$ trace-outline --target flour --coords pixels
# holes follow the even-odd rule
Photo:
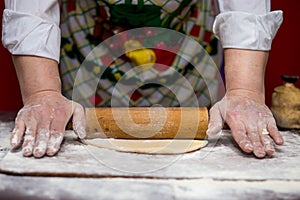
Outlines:
[[[10,143],[10,138],[9,140],[11,133],[12,129],[14,125],[14,123],[12,122],[1,122],[0,120],[0,163],[2,159],[8,152],[9,152],[11,148]]]
[[[14,146],[18,145],[19,140],[18,139],[18,135],[15,133],[18,133],[19,131],[19,129],[15,129],[13,132],[16,134],[13,134],[12,138],[11,139],[11,144]]]
[[[47,153],[49,153],[51,155],[52,155],[57,152],[62,142],[64,135],[64,133],[52,133],[48,142],[47,150],[48,148]]]
[[[32,135],[33,134],[33,130],[29,127],[27,127],[25,133],[25,135]]]
[[[241,153],[234,143],[229,131],[224,131],[221,137],[217,138],[217,142],[210,140],[208,146],[198,151],[178,156],[174,155],[148,155],[127,153],[81,145],[73,131],[66,131],[65,140],[57,156],[39,159],[23,157],[21,151],[14,151],[6,152],[10,149],[9,138],[14,123],[0,123],[0,168],[0,172],[25,175],[23,176],[10,176],[0,173],[0,188],[1,198],[6,199],[7,191],[21,196],[25,199],[133,199],[157,199],[161,198],[168,199],[222,199],[226,198],[247,199],[293,199],[299,199],[300,169],[300,134],[287,131],[282,133],[285,139],[285,145],[277,147],[274,157],[263,159],[256,159],[251,155]],[[37,175],[46,177],[25,176],[27,175]],[[5,156],[1,161],[1,154]],[[91,152],[98,160],[92,157]],[[57,176],[68,176],[67,178]]]
[[[76,133],[77,135],[78,133],[79,138],[84,138],[86,135],[85,130],[85,126],[82,121],[76,120],[77,121],[73,121],[73,129]]]
[[[288,180],[292,181],[300,180],[300,135],[289,132],[282,132],[285,139],[285,146],[278,146],[273,157],[264,159],[257,159],[250,155],[242,153],[235,145],[230,132],[226,132],[222,133],[222,137],[214,144],[210,142],[207,147],[192,153],[180,155],[151,155],[119,152],[112,150],[83,145],[78,141],[76,136],[73,131],[66,131],[65,140],[58,154],[53,157],[46,157],[39,159],[23,157],[21,152],[9,152],[0,163],[0,170],[16,174],[32,175],[36,174],[48,176],[97,177],[131,177],[167,179],[194,179],[199,178],[203,179],[236,180],[248,180],[259,181],[272,180],[277,181]],[[9,140],[9,131],[4,134],[0,134],[7,143]]]
[[[25,133],[24,140],[22,147],[23,154],[28,156],[32,154],[33,149],[35,142],[35,138],[32,134],[31,136],[32,131],[31,129],[27,129],[26,132],[27,133],[26,135]]]

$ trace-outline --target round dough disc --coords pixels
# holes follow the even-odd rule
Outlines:
[[[206,146],[208,142],[207,140],[195,140],[173,139],[166,139],[146,140],[138,139],[140,140],[128,139],[104,139],[99,138],[95,139],[84,139],[81,141],[85,144],[95,146],[97,147],[110,149],[123,152],[143,153],[146,154],[178,154],[191,152],[202,148]]]

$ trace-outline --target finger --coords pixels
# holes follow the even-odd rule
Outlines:
[[[267,126],[267,130],[269,131],[270,135],[273,139],[276,144],[278,145],[282,145],[284,142],[283,138],[278,129],[276,125],[276,124],[275,120],[273,120],[269,122]]]
[[[82,139],[86,137],[86,129],[85,131],[86,123],[85,114],[84,110],[82,106],[78,104],[75,104],[73,115],[73,128],[76,134]]]
[[[27,157],[32,155],[35,142],[36,131],[37,129],[37,124],[35,120],[30,120],[30,122],[26,124],[26,121],[25,123],[26,129],[25,133],[24,140],[22,147],[22,152],[24,156],[28,156]]]
[[[262,142],[264,148],[267,155],[272,155],[275,151],[274,144],[273,146],[272,140],[269,135],[270,134],[266,134],[266,130],[263,130],[260,135],[260,138]]]
[[[217,134],[222,129],[224,121],[223,120],[221,114],[219,110],[219,105],[217,104],[211,108],[210,111],[210,117],[209,122],[208,129],[206,133],[208,134],[206,135],[210,135],[212,136]]]
[[[64,137],[64,132],[52,130],[50,133],[50,138],[48,142],[48,145],[46,153],[49,156],[54,156],[59,150]]]
[[[266,153],[264,149],[263,145],[261,141],[260,136],[257,129],[256,130],[252,129],[248,129],[247,132],[248,132],[248,136],[252,144],[253,148],[253,152],[256,157],[261,158],[265,157]]]
[[[33,153],[34,157],[39,158],[43,157],[45,155],[50,134],[49,128],[50,122],[48,122],[47,125],[44,125],[38,128],[37,132],[36,139],[34,147],[34,149]]]
[[[56,113],[56,117],[53,120],[50,129],[50,138],[48,142],[46,154],[49,156],[53,156],[59,151],[61,144],[63,140],[65,128],[68,120],[65,115],[62,115],[58,113]]]
[[[13,148],[18,148],[21,144],[22,138],[24,134],[25,130],[25,125],[24,121],[17,117],[15,121],[15,128],[13,129],[10,141]]]
[[[264,149],[264,150],[266,153],[266,155],[272,155],[275,151],[275,149],[271,138],[269,134],[269,132],[266,127],[268,127],[267,126],[264,119],[261,119],[257,124],[258,128],[258,132],[260,136],[260,140]]]
[[[253,152],[256,157],[261,158],[265,157],[266,153],[264,147],[264,145],[261,140],[261,134],[260,134],[262,130],[265,125],[263,120],[259,118],[258,122],[257,120],[250,119],[246,126],[246,131],[247,129],[248,136],[252,144],[253,148]]]
[[[244,124],[240,122],[234,122],[229,119],[227,122],[231,130],[233,136],[235,140],[240,147],[244,152],[249,153],[253,152],[253,146],[251,142],[246,133],[246,130]]]

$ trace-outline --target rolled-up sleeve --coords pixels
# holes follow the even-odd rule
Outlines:
[[[224,49],[225,48],[237,48],[259,50],[270,50],[271,48],[272,41],[276,34],[283,20],[282,11],[270,11],[270,0],[218,0],[219,5],[220,13],[215,19],[213,29],[214,33],[221,42]]]
[[[60,44],[60,40],[59,15],[59,4],[58,0],[5,0],[5,10],[3,11],[2,32],[2,43],[12,55],[34,55],[53,59],[59,62]]]

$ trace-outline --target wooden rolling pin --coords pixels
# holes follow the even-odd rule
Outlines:
[[[133,139],[171,139],[175,138],[180,139],[206,139],[206,132],[208,125],[208,111],[206,107],[195,108],[183,107],[132,107],[128,108],[116,107],[114,108],[87,108],[86,113],[87,125],[86,129],[87,133],[87,138],[106,138]]]

